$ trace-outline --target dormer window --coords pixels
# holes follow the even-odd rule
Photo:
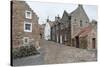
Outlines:
[[[27,10],[25,12],[25,18],[30,19],[32,19],[32,12]]]

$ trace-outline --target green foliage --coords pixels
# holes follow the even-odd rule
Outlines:
[[[12,54],[14,59],[17,58],[19,58],[29,56],[39,54],[39,53],[33,45],[29,46],[23,46],[19,48],[13,48]]]
[[[87,40],[84,36],[84,38],[81,38],[80,42],[81,48],[86,49],[87,47]]]

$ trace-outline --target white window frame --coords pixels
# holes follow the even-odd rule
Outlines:
[[[32,19],[32,11],[26,10],[25,13],[25,18],[30,19]],[[30,16],[27,15],[27,12],[30,12]]]
[[[32,23],[28,22],[24,22],[24,28],[24,32],[32,32]],[[30,24],[31,25],[30,30],[26,30],[26,25],[25,27],[26,24]]]
[[[29,37],[24,37],[23,40],[23,44],[25,45],[29,44]],[[26,44],[25,39],[27,39],[27,43]]]

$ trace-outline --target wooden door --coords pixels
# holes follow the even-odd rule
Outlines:
[[[95,45],[96,41],[95,38],[92,38],[92,47],[94,50],[96,43]]]
[[[79,36],[76,36],[76,48],[79,48]]]

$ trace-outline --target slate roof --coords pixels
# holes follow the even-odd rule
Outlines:
[[[50,27],[54,26],[54,23],[56,22],[51,21],[53,22],[49,21],[48,24],[49,22]]]
[[[86,17],[89,19],[89,18],[86,13],[83,7],[84,6],[79,4],[77,8],[69,14],[72,15],[75,13],[80,13],[78,12],[83,11]]]

